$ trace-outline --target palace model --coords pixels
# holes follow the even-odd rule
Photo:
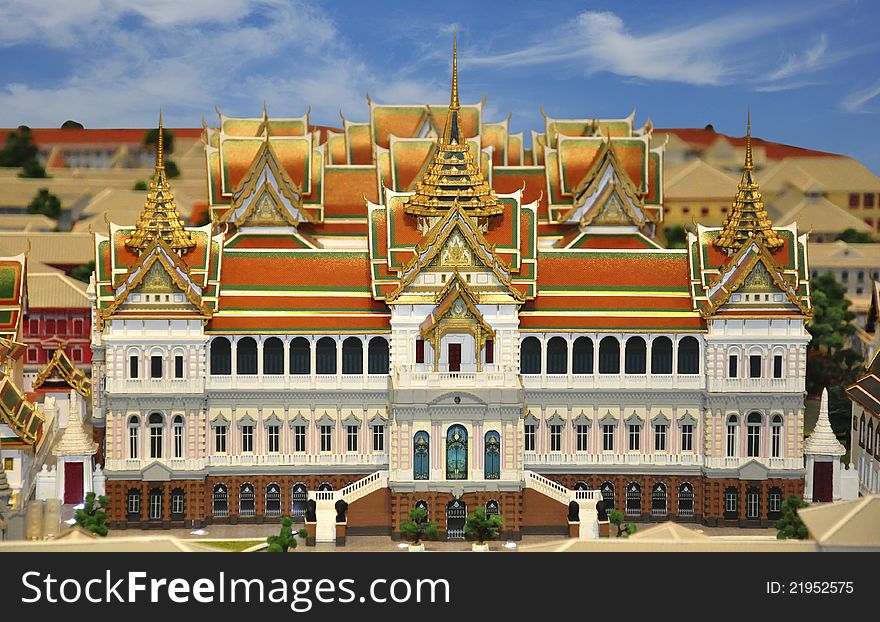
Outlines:
[[[804,490],[803,420],[807,334],[804,325],[811,313],[806,244],[794,225],[774,229],[763,207],[748,144],[740,185],[722,227],[697,227],[682,250],[664,249],[653,238],[663,219],[663,148],[650,148],[652,125],[635,128],[632,119],[555,119],[545,116],[545,132],[532,134],[530,148],[503,123],[485,122],[482,104],[460,104],[454,54],[449,105],[384,105],[371,101],[369,123],[344,122],[343,133],[315,128],[304,118],[220,118],[218,127],[204,127],[211,223],[201,227],[183,226],[164,170],[161,140],[145,209],[135,227],[112,224],[96,238],[93,339],[93,423],[105,432],[105,469],[111,523],[117,527],[259,521],[315,513],[317,540],[333,540],[343,518],[348,534],[393,533],[411,508],[423,504],[447,537],[462,537],[465,514],[480,506],[501,515],[509,535],[569,532],[569,503],[599,499],[632,517],[765,524],[779,513],[782,499]]]

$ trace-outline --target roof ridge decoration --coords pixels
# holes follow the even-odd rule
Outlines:
[[[53,372],[62,378],[69,386],[86,399],[91,398],[91,381],[69,358],[63,348],[58,348],[42,371],[41,370],[33,383],[32,388],[36,390],[43,386],[52,376]]]
[[[489,243],[473,222],[469,213],[455,200],[452,207],[415,247],[413,257],[400,273],[400,286],[386,297],[386,303],[394,302],[417,277],[423,268],[431,262],[444,248],[444,243],[451,235],[454,230],[460,231],[468,244],[517,302],[525,301],[525,296],[511,285],[511,272],[509,267],[495,252],[495,246]]]
[[[125,241],[126,246],[139,254],[148,248],[154,240],[161,239],[176,252],[183,253],[196,245],[189,231],[185,229],[184,223],[177,209],[172,190],[167,178],[164,162],[164,150],[162,114],[160,109],[159,119],[155,170],[145,204],[131,237]]]
[[[420,217],[440,216],[451,208],[456,200],[475,217],[486,217],[503,213],[504,206],[483,177],[478,164],[474,160],[467,140],[461,137],[459,123],[460,103],[458,89],[457,50],[457,39],[454,34],[451,93],[445,126],[426,172],[416,185],[415,193],[406,200],[403,207],[405,213]]]
[[[753,175],[753,162],[749,112],[747,120],[746,150],[742,176],[738,186],[738,191],[734,202],[724,222],[723,229],[714,242],[715,246],[724,250],[731,256],[751,239],[756,240],[772,252],[783,246],[784,242],[772,228],[772,223],[764,206],[758,184]]]
[[[828,391],[826,387],[822,393],[818,418],[815,426],[811,434],[806,440],[804,444],[804,453],[808,454],[830,456],[841,456],[845,454],[846,450],[836,437],[831,426],[829,418],[828,397]]]
[[[11,377],[7,375],[0,378],[0,422],[6,423],[12,430],[25,444],[33,445],[36,441],[44,419],[42,414],[33,403],[27,400],[21,390],[16,386]]]

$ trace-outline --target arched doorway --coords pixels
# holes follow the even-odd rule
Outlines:
[[[275,483],[270,483],[266,489],[266,508],[265,512],[266,516],[271,516],[276,517],[281,515],[281,490],[279,484]]]
[[[305,516],[307,510],[308,494],[306,486],[300,482],[295,485],[292,490],[292,498],[291,513],[293,517],[301,517]]]
[[[463,480],[468,478],[467,431],[462,425],[453,425],[448,429],[447,436],[447,458],[446,471],[447,479],[452,480]]]
[[[454,499],[447,504],[446,519],[447,539],[464,539],[464,529],[467,513],[467,509],[466,504],[459,499]]]

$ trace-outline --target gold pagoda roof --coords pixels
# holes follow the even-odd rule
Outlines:
[[[176,251],[183,252],[194,247],[195,243],[190,233],[185,228],[184,223],[177,209],[172,190],[167,178],[164,163],[163,134],[162,116],[160,111],[158,131],[155,171],[143,210],[135,226],[135,231],[124,244],[137,252],[145,250],[157,239],[163,240],[168,246]]]
[[[752,240],[758,241],[771,251],[779,248],[785,243],[772,228],[772,223],[764,206],[758,184],[754,177],[749,115],[747,129],[745,161],[735,200],[725,220],[722,230],[714,242],[715,246],[725,250],[730,255]]]
[[[422,177],[417,183],[415,194],[408,198],[403,208],[405,213],[417,216],[431,216],[442,215],[451,208],[456,201],[471,215],[477,217],[496,215],[503,212],[504,207],[481,174],[479,166],[474,162],[467,140],[461,137],[459,114],[461,109],[458,91],[457,60],[457,44],[454,38],[451,97],[443,134],[439,137],[436,149]]]

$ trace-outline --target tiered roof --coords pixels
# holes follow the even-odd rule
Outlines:
[[[62,381],[69,387],[73,389],[85,399],[91,399],[91,379],[70,360],[63,348],[58,348],[44,368],[38,374],[31,387],[36,390],[44,386],[47,381],[58,380]]]
[[[850,398],[869,412],[876,415],[880,415],[880,350],[878,350],[867,368],[866,373],[862,376],[853,384],[846,388],[846,392]]]

